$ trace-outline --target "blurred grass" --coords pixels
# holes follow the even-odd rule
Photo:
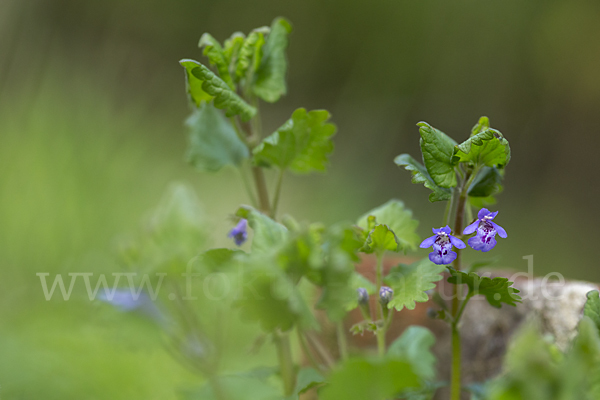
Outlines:
[[[418,155],[417,120],[425,119],[458,138],[465,135],[480,115],[486,113],[511,142],[514,158],[507,170],[505,192],[499,198],[500,218],[510,237],[498,243],[501,265],[524,271],[527,263],[520,257],[534,253],[536,274],[558,271],[570,278],[600,281],[594,244],[600,212],[595,205],[600,93],[598,3],[591,0],[478,2],[464,0],[451,4],[427,1],[421,3],[340,1],[282,3],[268,0],[245,4],[237,0],[165,3],[128,0],[99,3],[68,0],[23,2],[7,0],[0,4],[0,169],[0,384],[5,398],[80,398],[84,399],[173,398],[177,387],[198,381],[169,358],[160,346],[161,337],[144,322],[126,317],[77,297],[70,302],[44,300],[36,272],[62,273],[83,271],[112,273],[118,270],[110,254],[120,234],[135,231],[172,181],[190,181],[206,208],[215,244],[227,244],[228,216],[240,202],[248,202],[232,170],[213,175],[198,174],[182,162],[185,145],[182,122],[187,112],[179,57],[200,57],[194,45],[205,29],[221,40],[234,31],[266,24],[279,13],[296,23],[290,51],[289,95],[280,104],[264,108],[266,130],[278,127],[296,107],[329,108],[340,130],[329,175],[285,178],[282,210],[307,220],[348,221],[393,197],[402,198],[421,221],[420,234],[426,236],[430,226],[438,226],[444,206],[426,204],[427,190],[410,184],[409,174],[392,165],[393,156],[403,152]],[[251,343],[255,328],[231,323],[226,367],[237,371],[248,363],[263,363],[272,355],[264,349],[258,357],[240,357]]]

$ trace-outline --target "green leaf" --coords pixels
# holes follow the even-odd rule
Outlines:
[[[233,68],[236,64],[239,58],[239,54],[245,40],[244,34],[240,32],[235,32],[224,42],[223,49],[223,54],[225,58],[226,63],[229,67],[231,71]]]
[[[409,363],[391,358],[375,359],[354,358],[347,361],[331,374],[328,385],[324,387],[319,396],[321,400],[359,399],[382,400],[393,398],[398,393],[408,388],[419,386],[419,379],[412,369]]]
[[[186,155],[186,160],[198,170],[212,172],[217,171],[227,165],[241,166],[243,160],[249,158],[249,152],[247,147],[238,137],[230,122],[210,103],[203,103],[194,110],[186,122],[189,132],[189,146]]]
[[[198,63],[192,60],[184,60],[186,59],[180,61],[180,64],[184,67],[185,71],[186,79],[186,90],[192,103],[197,107],[203,102],[209,102],[214,97],[209,94],[205,92],[202,88],[203,81],[198,79],[192,74],[192,70],[197,67]]]
[[[502,191],[502,185],[501,185],[503,177],[501,171],[495,167],[483,167],[471,185],[468,191],[468,195],[472,197],[488,197],[493,195]]]
[[[412,211],[406,208],[401,200],[392,199],[386,203],[368,212],[358,219],[357,225],[362,228],[370,231],[368,220],[368,216],[374,216],[378,224],[385,224],[393,231],[402,249],[414,249],[420,241],[420,238],[416,232],[419,222],[412,218]]]
[[[373,253],[382,254],[387,251],[392,251],[396,252],[400,250],[399,242],[393,231],[391,231],[387,225],[380,224],[370,231],[366,240],[365,245],[362,250],[367,253]]]
[[[184,59],[179,62],[187,71],[191,71],[191,75],[197,80],[201,81],[201,88],[203,92],[196,93],[193,90],[198,88],[198,82],[194,82],[193,85],[188,85],[192,98],[196,99],[202,96],[204,92],[214,97],[214,106],[220,109],[225,109],[227,118],[238,114],[243,121],[249,121],[256,113],[256,109],[248,104],[241,98],[221,79],[208,68],[194,60]]]
[[[261,142],[254,150],[254,163],[263,166],[276,166],[282,169],[288,168],[292,171],[298,173],[308,173],[314,171],[325,171],[328,161],[328,156],[333,150],[333,143],[330,138],[335,134],[336,129],[335,125],[326,122],[330,117],[329,111],[321,110],[315,110],[308,112],[303,108],[295,110],[290,119],[275,132]]]
[[[595,290],[588,292],[586,296],[587,300],[584,307],[584,315],[592,320],[600,332],[600,292]]]
[[[439,186],[445,188],[455,187],[457,183],[456,173],[452,162],[452,158],[456,142],[444,133],[424,122],[419,122],[418,124],[421,138],[420,142],[424,163],[427,170],[433,181]]]
[[[234,264],[236,256],[247,254],[243,252],[244,251],[225,248],[218,248],[214,249],[211,249],[202,253],[199,257],[199,263],[210,272],[218,272],[227,270]]]
[[[322,249],[323,262],[320,268],[311,272],[309,279],[322,288],[321,295],[316,304],[316,308],[325,310],[330,320],[335,322],[343,320],[348,311],[356,307],[356,288],[357,279],[354,265],[359,260],[357,252],[362,243],[358,239],[355,231],[350,225],[338,224],[327,229],[323,236]]]
[[[259,67],[263,54],[262,50],[265,42],[265,36],[269,33],[270,29],[267,27],[262,27],[252,31],[244,41],[240,49],[235,69],[235,79],[238,81],[247,76],[248,72],[254,74]]]
[[[235,305],[240,308],[240,314],[242,319],[250,321],[259,321],[262,329],[268,332],[273,332],[277,330],[287,331],[297,324],[304,329],[318,329],[318,324],[309,307],[300,292],[296,284],[286,272],[280,267],[274,254],[264,255],[254,255],[247,259],[242,269],[243,274],[241,296],[236,300]]]
[[[272,24],[270,33],[264,46],[264,50],[261,62],[256,74],[256,79],[253,86],[253,92],[262,99],[268,102],[276,102],[283,95],[285,95],[287,90],[285,81],[287,68],[286,51],[289,41],[289,35],[292,30],[291,24],[285,19],[280,17],[275,19]]]
[[[481,116],[477,124],[475,124],[471,131],[471,135],[469,136],[473,136],[490,128],[489,118],[485,116]]]
[[[288,237],[288,232],[286,228],[259,211],[249,206],[241,206],[236,213],[238,217],[247,219],[250,226],[253,230],[254,234],[252,241],[252,252],[263,253],[272,252],[282,246]]]
[[[479,294],[484,295],[491,306],[498,308],[504,303],[515,307],[517,302],[521,302],[521,297],[516,294],[520,291],[511,286],[513,283],[502,277],[491,278],[487,277],[481,277],[477,274],[473,272],[467,274],[462,271],[458,271],[451,267],[447,267],[451,275],[448,279],[448,282],[454,284],[466,284],[469,289],[469,295],[477,295]]]
[[[284,400],[299,400],[299,395],[304,393],[314,387],[324,384],[327,380],[318,371],[313,368],[302,368],[298,373],[296,381],[295,393],[291,396],[288,397]]]
[[[509,143],[499,131],[490,128],[474,135],[459,145],[455,146],[452,158],[454,164],[461,162],[472,164],[476,166],[481,166],[496,167],[500,169],[504,168],[509,163],[511,155]]]
[[[429,259],[423,259],[410,265],[401,264],[391,269],[385,280],[386,284],[394,290],[394,296],[387,307],[400,311],[405,307],[408,309],[413,310],[416,306],[415,302],[424,302],[428,301],[428,296],[425,292],[431,289],[435,288],[435,283],[443,278],[441,274],[444,270],[444,266],[434,264]]]
[[[235,90],[235,86],[233,81],[229,72],[229,65],[225,56],[223,49],[218,41],[208,33],[204,33],[200,39],[198,44],[199,48],[204,48],[203,54],[208,57],[210,64],[217,68],[220,78],[228,85],[231,90]]]
[[[390,346],[387,353],[388,356],[406,360],[411,364],[415,373],[423,379],[431,379],[435,378],[436,372],[435,368],[436,360],[435,356],[431,353],[431,348],[435,343],[435,337],[429,329],[418,326],[409,326]]]
[[[412,183],[419,184],[424,184],[424,186],[433,191],[429,196],[429,201],[432,202],[448,200],[451,198],[451,190],[447,188],[443,188],[437,185],[431,177],[424,166],[408,154],[402,154],[397,156],[394,161],[396,165],[401,166],[412,173]]]

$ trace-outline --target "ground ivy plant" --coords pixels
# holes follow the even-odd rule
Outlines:
[[[182,59],[191,113],[186,122],[188,133],[187,161],[200,172],[215,172],[227,167],[238,170],[249,203],[231,211],[234,218],[229,235],[231,247],[199,250],[208,233],[195,222],[197,213],[186,189],[178,188],[153,220],[150,236],[123,253],[131,265],[150,265],[175,271],[186,271],[202,278],[218,271],[238,283],[241,289],[225,301],[206,303],[203,309],[218,316],[235,309],[242,320],[258,324],[262,332],[257,341],[275,346],[278,365],[228,375],[220,370],[221,339],[218,333],[211,336],[186,295],[169,298],[175,311],[160,321],[168,336],[167,347],[174,357],[206,378],[207,385],[185,392],[188,399],[238,400],[295,399],[311,390],[322,400],[353,399],[430,399],[443,383],[436,379],[436,360],[430,350],[436,339],[427,328],[411,326],[387,347],[386,335],[397,310],[414,309],[417,303],[432,300],[438,305],[432,316],[447,322],[452,330],[452,373],[449,385],[451,400],[459,400],[462,390],[470,390],[477,399],[484,387],[461,388],[461,353],[460,320],[471,297],[483,295],[492,307],[514,306],[521,301],[518,292],[506,278],[488,278],[477,273],[477,264],[467,268],[462,261],[462,251],[487,253],[505,244],[506,235],[499,212],[493,210],[511,154],[508,140],[483,117],[458,141],[425,122],[419,122],[421,157],[401,153],[393,162],[412,174],[412,182],[430,189],[429,202],[446,201],[445,213],[429,238],[422,240],[417,233],[418,222],[402,201],[393,199],[350,222],[342,222],[328,226],[318,223],[299,223],[291,216],[277,212],[285,175],[327,171],[336,129],[328,111],[299,108],[273,132],[263,132],[260,109],[286,95],[287,49],[293,26],[285,18],[276,18],[269,27],[260,27],[246,34],[236,32],[222,43],[207,33],[199,39],[204,60]],[[521,334],[507,374],[489,386],[492,399],[541,398],[534,393],[544,387],[528,387],[521,373],[533,374],[533,369],[517,355],[532,348],[548,360],[549,375],[577,364],[598,367],[598,360],[580,356],[579,347],[598,345],[600,302],[592,294],[583,324],[583,337],[568,356],[559,356],[531,330]],[[372,336],[376,350],[349,348],[344,319],[357,307],[364,318],[350,329],[351,333]],[[398,264],[384,274],[384,258],[395,253],[406,253],[419,247],[432,249],[427,257],[409,264]],[[373,282],[367,279],[356,270],[367,254],[376,259]],[[445,275],[454,290],[448,303],[434,288]],[[323,332],[332,328],[337,339],[333,349],[325,343]],[[171,281],[178,294],[189,293],[188,282]],[[512,397],[505,394],[518,389],[528,396]],[[572,382],[565,379],[564,391],[571,390]],[[160,314],[155,308],[145,307],[153,315]],[[300,349],[301,357],[294,357],[293,349]]]

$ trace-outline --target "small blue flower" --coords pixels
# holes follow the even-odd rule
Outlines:
[[[380,303],[384,306],[385,306],[392,300],[394,292],[391,288],[386,286],[382,286],[379,291]]]
[[[428,248],[433,246],[433,252],[429,253],[429,259],[436,264],[441,265],[447,265],[456,259],[457,253],[451,250],[453,246],[459,249],[464,249],[466,246],[463,241],[451,235],[450,236],[451,230],[448,226],[437,229],[431,229],[435,235],[424,240],[419,247],[424,248]]]
[[[477,231],[476,235],[468,240],[468,244],[475,250],[486,252],[494,248],[497,242],[495,238],[496,233],[503,238],[507,238],[507,233],[503,228],[492,221],[498,213],[498,211],[492,213],[484,207],[478,212],[478,219],[464,229],[463,234],[467,235]]]
[[[247,227],[248,225],[247,220],[242,218],[234,228],[229,232],[228,237],[233,239],[237,246],[241,246],[247,239],[248,234],[247,231]]]

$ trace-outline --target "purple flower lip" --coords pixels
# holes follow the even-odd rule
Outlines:
[[[484,207],[478,213],[478,219],[464,229],[463,234],[467,235],[476,232],[476,235],[468,240],[468,244],[475,250],[485,252],[489,251],[494,248],[497,243],[495,237],[497,233],[502,238],[507,238],[507,233],[501,226],[491,221],[497,216],[498,211],[492,213]]]
[[[247,239],[248,234],[247,231],[248,224],[246,219],[242,218],[234,228],[229,232],[228,237],[233,239],[237,246],[241,246]]]
[[[452,263],[457,257],[457,253],[452,250],[453,246],[459,249],[464,249],[466,246],[464,242],[452,235],[449,226],[445,226],[438,229],[431,229],[435,235],[426,239],[421,243],[420,248],[426,248],[433,247],[433,252],[429,253],[429,259],[434,263],[440,265],[447,265]]]

